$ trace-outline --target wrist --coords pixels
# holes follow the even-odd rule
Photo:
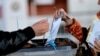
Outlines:
[[[35,34],[36,37],[37,33],[36,35],[36,29],[33,25],[33,27],[31,27]]]
[[[73,19],[67,19],[63,21],[67,24],[65,25],[69,25],[73,24]]]
[[[22,31],[27,38],[29,39],[34,37],[35,36],[35,32],[34,31],[31,27],[28,27],[26,28]]]

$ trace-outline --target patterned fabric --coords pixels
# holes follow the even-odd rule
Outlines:
[[[65,26],[65,30],[69,32],[79,40],[81,41],[83,37],[82,28],[80,24],[74,19],[76,18],[73,18],[73,23],[74,24]]]

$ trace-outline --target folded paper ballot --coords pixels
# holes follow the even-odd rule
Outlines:
[[[88,34],[87,38],[86,42],[87,41],[90,47],[93,47],[94,46],[94,42],[96,38],[100,40],[100,21],[97,17],[93,20],[93,24],[92,22],[91,27]]]
[[[49,32],[50,35],[49,36],[47,40],[46,45],[56,46],[54,42],[56,38],[57,34],[58,31],[61,23],[61,20],[63,13],[62,11],[61,13],[58,18],[59,19],[53,19],[50,31]]]

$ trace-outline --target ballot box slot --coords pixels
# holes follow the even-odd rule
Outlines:
[[[45,44],[47,39],[37,39],[35,40],[31,40],[33,44],[31,44],[27,43],[23,48],[25,49],[30,48],[44,48],[48,46],[45,46]],[[77,47],[75,43],[66,38],[56,38],[55,42],[57,46],[57,47],[66,46],[71,46],[72,48],[76,48]]]

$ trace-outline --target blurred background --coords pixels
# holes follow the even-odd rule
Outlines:
[[[54,7],[57,7],[58,9],[63,8],[68,14],[71,18],[75,17],[79,22],[82,26],[88,28],[96,14],[100,9],[100,7],[97,3],[98,0],[0,0],[0,21],[1,19],[0,26],[0,30],[9,31],[9,32],[14,31],[19,29],[23,29],[28,26],[30,26],[34,23],[42,19],[48,19],[48,22],[51,24],[53,17]],[[63,28],[64,27],[64,23],[62,21],[61,26],[58,33],[58,37],[66,37],[67,34],[66,33]],[[39,38],[41,38],[44,36],[39,36]],[[47,33],[46,35],[48,35]]]

